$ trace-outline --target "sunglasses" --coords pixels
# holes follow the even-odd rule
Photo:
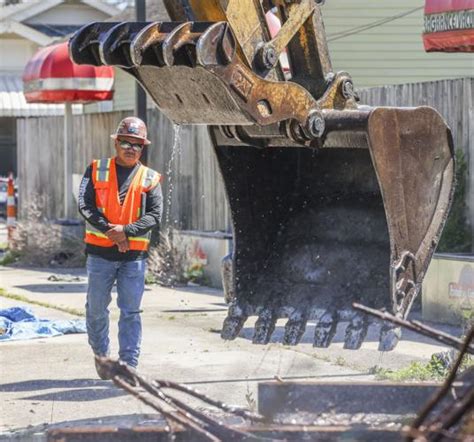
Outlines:
[[[143,144],[135,143],[131,143],[125,140],[120,140],[119,143],[120,147],[125,150],[132,149],[136,152],[141,152],[144,146]]]

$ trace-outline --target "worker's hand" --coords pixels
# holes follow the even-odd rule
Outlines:
[[[122,242],[127,241],[127,238],[124,232],[124,225],[109,224],[110,230],[109,230],[105,233],[107,237],[115,243],[118,244]]]
[[[129,242],[130,241],[127,240],[117,243],[118,248],[119,252],[124,253],[128,251],[129,251],[130,247],[129,246]]]

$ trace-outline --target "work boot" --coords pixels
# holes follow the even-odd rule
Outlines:
[[[94,356],[95,368],[98,375],[102,380],[110,380],[111,378],[107,369],[100,364],[100,360],[105,359],[105,356],[95,355]]]
[[[123,366],[126,366],[133,376],[137,371],[136,367],[133,366],[122,360],[119,360],[119,364]],[[139,384],[138,380],[133,377],[132,378],[128,378],[131,382],[129,383],[133,386],[138,387],[139,385]]]

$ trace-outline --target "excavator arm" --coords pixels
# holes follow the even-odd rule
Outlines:
[[[349,73],[333,71],[327,47],[320,0],[219,0],[164,0],[171,22],[92,23],[79,30],[70,41],[70,56],[77,64],[116,65],[138,79],[160,110],[176,123],[208,125],[232,213],[234,246],[233,256],[223,262],[223,279],[230,310],[222,328],[223,339],[235,339],[250,316],[256,316],[253,341],[262,345],[269,342],[279,318],[288,318],[282,342],[291,346],[303,338],[308,321],[315,321],[314,346],[329,346],[339,322],[347,321],[344,348],[359,349],[366,335],[370,320],[351,310],[353,301],[384,309],[406,318],[417,295],[446,219],[453,193],[454,165],[451,132],[442,118],[433,108],[376,108],[360,105]],[[399,329],[383,326],[380,333],[380,350],[391,350],[401,336]],[[265,18],[273,6],[283,26],[272,38]],[[290,66],[282,66],[281,56],[286,51]]]

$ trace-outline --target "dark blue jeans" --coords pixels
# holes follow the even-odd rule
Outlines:
[[[88,255],[87,260],[88,286],[86,308],[86,319],[88,335],[88,341],[93,351],[97,355],[104,356],[109,354],[109,311],[108,307],[111,301],[111,293],[115,280],[117,284],[117,304],[120,310],[120,318],[118,324],[119,358],[134,368],[138,365],[142,332],[140,313],[140,307],[144,289],[146,263],[144,259],[132,261],[112,261],[106,260],[96,255]]]

